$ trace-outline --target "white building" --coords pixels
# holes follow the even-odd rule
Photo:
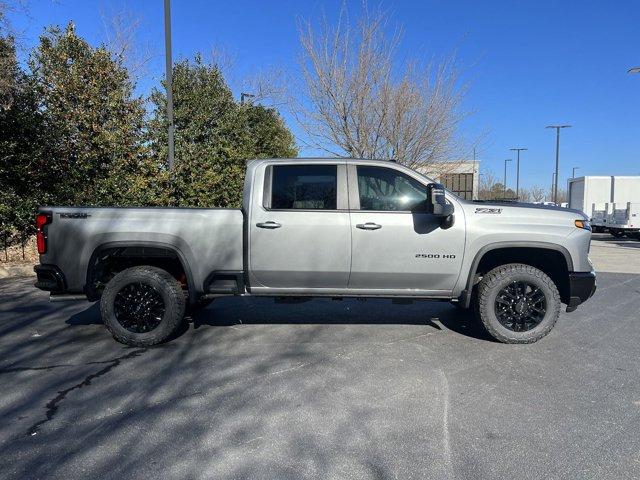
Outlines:
[[[418,167],[415,169],[442,184],[447,188],[462,198],[469,200],[478,199],[479,160],[463,161],[444,162],[424,167]]]

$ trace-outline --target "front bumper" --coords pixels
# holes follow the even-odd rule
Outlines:
[[[579,305],[589,299],[596,292],[596,274],[594,270],[590,272],[569,272],[569,301],[567,304],[567,312],[574,311],[577,307]]]

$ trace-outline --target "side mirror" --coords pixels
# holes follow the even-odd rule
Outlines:
[[[436,183],[431,183],[427,185],[427,197],[426,202],[427,212],[439,217],[448,217],[454,213],[454,206],[446,201],[445,192],[443,185]]]

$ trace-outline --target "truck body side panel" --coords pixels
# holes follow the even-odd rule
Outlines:
[[[462,206],[466,209],[467,229],[467,251],[461,271],[472,274],[474,260],[479,252],[486,252],[493,248],[524,247],[539,248],[560,251],[565,256],[568,271],[587,272],[593,270],[588,258],[591,235],[589,231],[576,228],[573,220],[586,218],[579,212],[557,207],[542,207],[534,208],[527,206],[486,204],[465,202]],[[464,291],[469,275],[461,275],[453,294],[457,295]]]
[[[203,292],[205,278],[213,271],[243,271],[243,214],[241,210],[225,209],[122,208],[89,208],[45,207],[40,210],[52,213],[52,223],[47,226],[48,252],[40,257],[40,264],[56,265],[64,273],[68,291],[80,293],[84,289],[90,260],[97,249],[124,246],[143,246],[167,248],[177,253],[190,275],[196,293]]]

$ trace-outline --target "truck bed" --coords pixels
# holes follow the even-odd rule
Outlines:
[[[243,214],[241,210],[226,209],[170,208],[131,208],[41,207],[38,212],[51,214],[51,223],[46,226],[47,252],[41,256],[41,264],[55,265],[61,270],[67,292],[84,292],[88,267],[102,249],[116,248],[123,243],[142,248],[166,248],[176,253],[185,265],[195,292],[203,292],[205,279],[214,271],[243,271]]]

